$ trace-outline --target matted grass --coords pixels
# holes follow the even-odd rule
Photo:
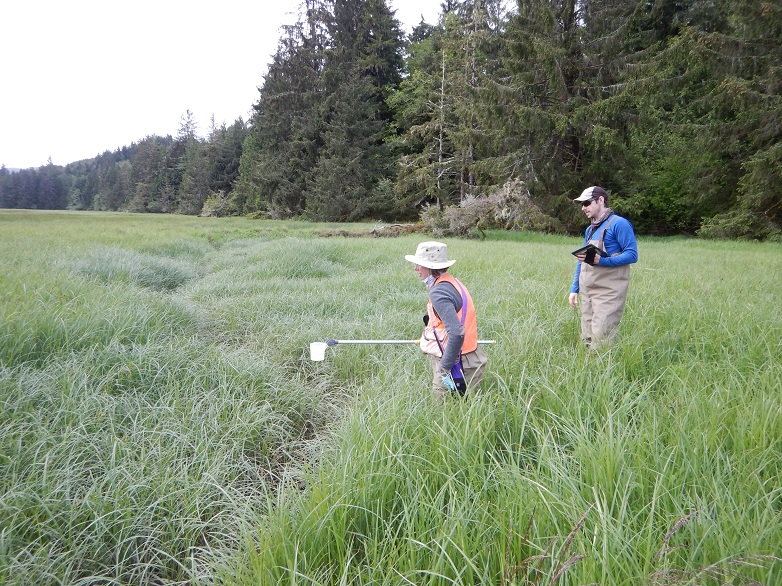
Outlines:
[[[481,337],[496,339],[484,385],[468,400],[439,405],[430,399],[428,365],[415,346],[335,346],[321,363],[309,361],[308,344],[329,338],[412,339],[419,336],[426,292],[404,258],[425,235],[384,238],[317,238],[317,224],[86,213],[0,212],[0,320],[0,584],[43,584],[492,584],[782,584],[782,403],[781,245],[642,238],[618,344],[600,355],[586,353],[578,342],[578,314],[566,305],[577,239],[526,234],[490,234],[486,241],[448,240],[454,273],[468,285],[478,307]]]

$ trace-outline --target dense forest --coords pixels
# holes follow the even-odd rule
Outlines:
[[[709,237],[779,239],[782,222],[782,4],[771,0],[446,0],[436,24],[422,22],[406,37],[386,0],[303,0],[296,22],[281,29],[278,47],[260,87],[251,120],[213,126],[200,137],[190,112],[183,115],[177,137],[149,136],[129,146],[62,167],[53,165],[13,172],[0,168],[0,207],[224,215],[237,214],[330,221],[443,219],[463,211],[473,224],[572,232],[584,224],[571,200],[587,185],[600,184],[612,194],[610,204],[632,220],[639,234],[698,234]]]

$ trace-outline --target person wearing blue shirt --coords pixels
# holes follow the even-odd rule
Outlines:
[[[585,232],[584,244],[593,244],[607,256],[583,252],[576,255],[577,263],[568,301],[571,307],[576,308],[581,295],[581,338],[588,348],[595,349],[614,342],[625,305],[629,285],[630,265],[638,261],[637,243],[632,225],[628,220],[615,214],[608,205],[608,195],[602,187],[593,186],[586,189],[574,201],[582,206],[582,210],[591,223]]]

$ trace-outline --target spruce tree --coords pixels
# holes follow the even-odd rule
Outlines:
[[[729,3],[659,0],[638,4],[626,36],[628,61],[632,63],[622,78],[617,98],[632,104],[638,116],[629,131],[628,154],[633,160],[616,174],[629,193],[618,202],[628,208],[639,230],[649,233],[694,233],[706,219],[708,235],[766,237],[780,225],[778,180],[782,175],[779,81],[782,11],[772,4],[741,0]]]
[[[295,25],[283,27],[283,34],[264,81],[247,136],[244,141],[239,169],[239,178],[232,197],[234,208],[243,213],[265,210],[275,219],[301,215],[307,206],[308,183],[315,167],[321,143],[320,107],[322,91],[320,86],[324,47],[326,42],[323,20],[325,12],[323,4],[315,0],[307,0],[304,14]]]
[[[169,136],[167,141],[155,136],[149,136],[138,143],[133,161],[133,169],[131,175],[132,195],[128,201],[126,211],[135,212],[160,211],[162,188],[167,153],[172,142]]]
[[[389,216],[394,204],[383,185],[394,175],[392,151],[388,143],[392,116],[386,101],[391,91],[399,85],[402,69],[402,40],[399,25],[384,0],[333,0],[327,23],[331,45],[325,54],[322,82],[324,97],[321,113],[323,146],[319,153],[311,184],[308,213],[318,219],[336,221]]]
[[[445,125],[444,55],[442,50],[443,30],[441,26],[422,24],[414,29],[408,49],[407,74],[401,82],[398,89],[389,96],[388,102],[392,108],[398,135],[394,144],[397,155],[398,172],[394,189],[396,195],[395,208],[398,216],[412,215],[423,204],[440,206],[444,202],[449,201],[449,194],[454,191],[443,164],[445,153],[452,151],[450,144],[446,144]]]
[[[242,147],[247,131],[246,125],[242,119],[238,118],[231,126],[227,127],[224,123],[218,128],[213,125],[208,139],[209,159],[209,193],[216,193],[220,192],[225,195],[229,194],[239,174],[239,164],[242,152]]]

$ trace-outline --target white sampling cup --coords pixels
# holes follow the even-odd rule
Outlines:
[[[325,353],[327,346],[327,344],[323,342],[311,342],[310,345],[310,359],[313,361],[321,361],[325,360]]]

